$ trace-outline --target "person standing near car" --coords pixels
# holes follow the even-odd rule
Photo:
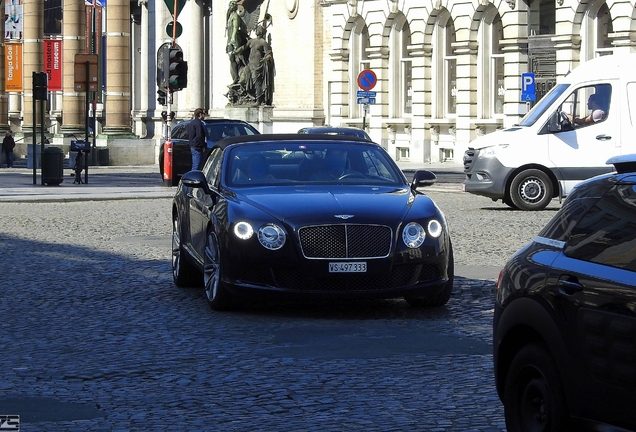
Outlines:
[[[2,145],[2,151],[5,155],[6,159],[7,168],[13,168],[13,151],[15,147],[15,142],[12,136],[10,131],[7,131],[3,140]]]
[[[201,170],[205,161],[203,158],[206,148],[206,138],[203,124],[203,120],[205,117],[205,111],[198,107],[194,112],[194,118],[188,126],[188,138],[192,156],[192,170]]]

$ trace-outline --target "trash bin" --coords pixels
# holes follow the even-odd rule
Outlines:
[[[43,184],[52,185],[58,185],[63,182],[63,170],[64,154],[61,148],[57,147],[45,147],[42,154],[41,172]]]
[[[106,147],[102,147],[97,149],[98,151],[98,162],[99,166],[108,166],[109,164],[109,149]]]

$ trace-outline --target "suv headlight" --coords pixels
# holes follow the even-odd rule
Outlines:
[[[484,148],[479,151],[479,157],[494,157],[504,149],[508,147],[508,144],[502,144],[498,145]]]

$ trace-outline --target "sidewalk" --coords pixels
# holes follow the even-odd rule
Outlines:
[[[173,187],[164,187],[157,164],[147,166],[129,166],[121,167],[99,166],[90,166],[88,170],[88,183],[73,184],[75,174],[69,169],[65,167],[63,182],[56,186],[41,185],[41,171],[36,169],[36,184],[33,184],[33,169],[23,168],[0,168],[0,202],[47,202],[93,200],[131,199],[172,197],[177,189]],[[82,182],[86,174],[82,171]]]
[[[135,166],[89,166],[87,184],[73,184],[74,176],[69,168],[65,168],[63,182],[56,186],[41,185],[41,169],[36,169],[36,184],[33,183],[33,169],[26,168],[18,163],[16,168],[0,168],[0,202],[60,202],[71,201],[156,198],[173,197],[177,187],[165,187],[157,165]],[[408,179],[416,169],[426,169],[434,172],[461,173],[463,169],[461,165],[451,162],[433,164],[402,162],[398,162],[398,166],[404,171]],[[82,182],[86,174],[82,171]]]

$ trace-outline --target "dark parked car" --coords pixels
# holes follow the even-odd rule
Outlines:
[[[504,405],[507,431],[613,431],[636,430],[636,155],[612,158],[607,163],[615,165],[617,172],[593,178],[578,185],[568,197],[559,211],[532,242],[517,252],[506,265],[499,278],[494,317],[494,366],[497,391]]]
[[[230,308],[246,298],[283,296],[303,298],[384,298],[403,297],[413,306],[443,306],[450,298],[454,274],[453,253],[444,215],[431,199],[416,188],[433,184],[436,175],[428,171],[417,171],[410,184],[384,149],[362,139],[337,136],[288,134],[235,137],[217,142],[202,171],[190,171],[183,176],[173,202],[172,211],[173,228],[172,257],[173,280],[177,286],[191,286],[203,282],[208,303],[215,310]]]
[[[173,144],[173,151],[172,174],[173,185],[177,185],[182,175],[192,169],[192,158],[188,140],[188,133],[187,128],[191,120],[181,122],[174,126],[171,131],[171,140]],[[208,153],[217,141],[226,137],[246,135],[255,135],[261,133],[248,123],[240,120],[217,118],[209,118],[204,120],[204,125],[206,133]],[[161,176],[163,179],[164,169],[164,146],[162,145],[160,149],[159,158],[159,167]]]
[[[362,138],[368,141],[372,141],[368,134],[362,129],[357,128],[353,127],[343,127],[321,126],[316,126],[314,127],[308,127],[300,129],[297,133],[308,134],[324,134],[346,136],[357,137]]]

